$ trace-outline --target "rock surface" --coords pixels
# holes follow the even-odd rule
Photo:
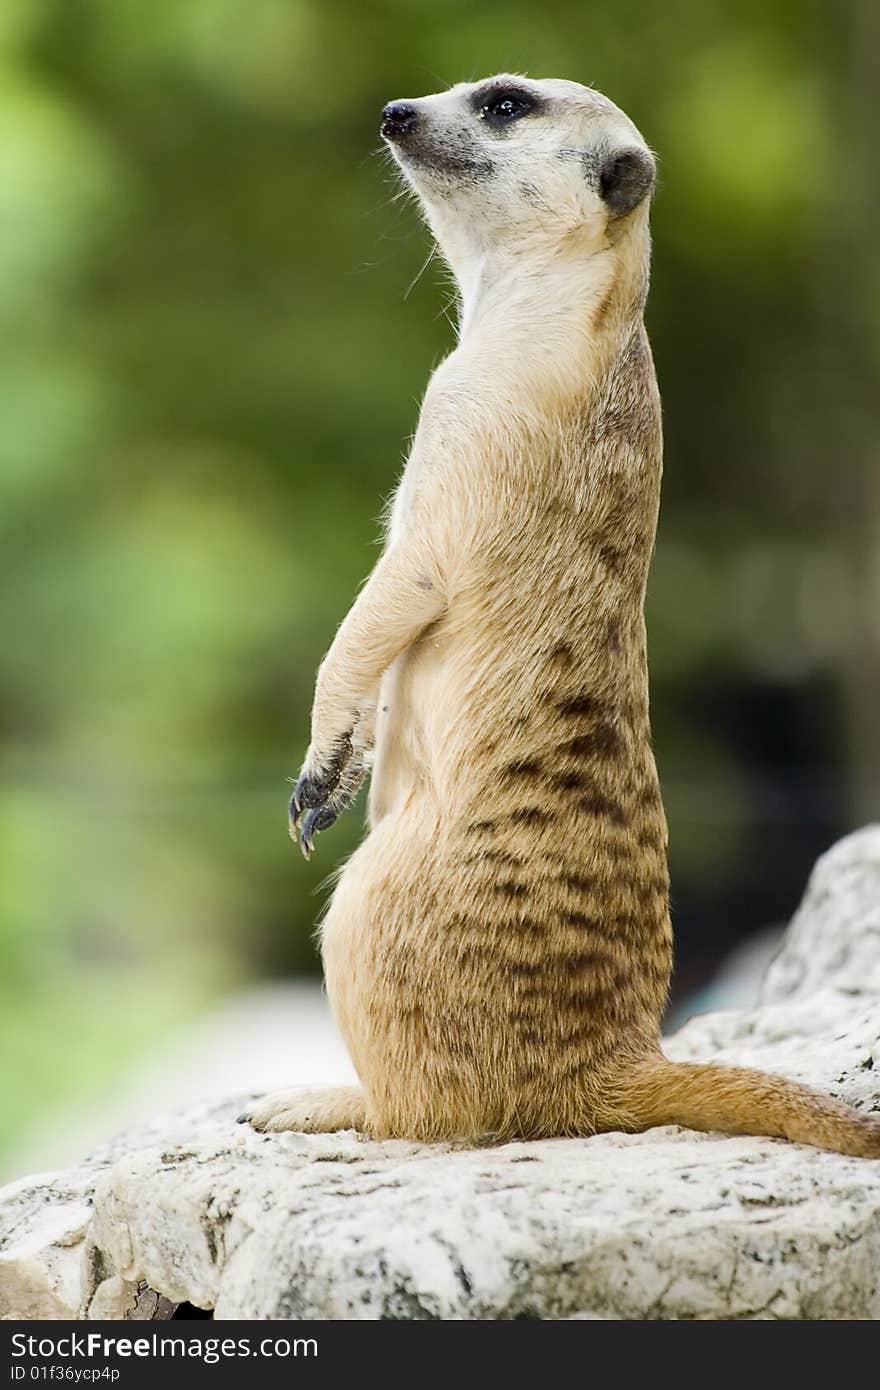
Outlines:
[[[468,1151],[362,1141],[352,1134],[260,1136],[232,1123],[242,1099],[190,1110],[115,1140],[76,1169],[22,1180],[0,1192],[0,1315],[7,1318],[166,1318],[181,1304],[211,1310],[216,1318],[646,1318],[855,1319],[880,1318],[880,1165],[776,1141],[705,1135],[669,1128],[637,1136],[613,1134]],[[805,898],[767,975],[760,1007],[695,1018],[667,1043],[670,1056],[756,1065],[806,1080],[866,1110],[880,1112],[880,826],[842,840],[816,867]]]

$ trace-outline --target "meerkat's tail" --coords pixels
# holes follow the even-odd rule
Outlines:
[[[794,1081],[749,1069],[709,1064],[674,1063],[661,1058],[641,1066],[623,1078],[618,1100],[627,1127],[637,1131],[665,1124],[675,1124],[702,1131],[783,1138],[848,1155],[880,1159],[880,1119],[864,1115],[848,1105]]]

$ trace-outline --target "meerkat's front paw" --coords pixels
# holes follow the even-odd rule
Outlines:
[[[353,802],[366,774],[368,757],[372,746],[371,735],[372,726],[368,712],[359,721],[352,732],[339,739],[335,755],[321,763],[310,750],[291,799],[289,810],[289,826],[291,837],[296,841],[298,832],[303,853],[308,860],[314,846],[314,835],[332,826],[336,820]]]
[[[310,749],[294,789],[289,806],[289,827],[291,838],[296,840],[299,832],[303,853],[307,859],[312,853],[314,834],[331,827],[346,803],[340,792],[346,779],[345,774],[352,757],[353,747],[350,734],[345,734],[338,740],[333,752],[323,760]]]

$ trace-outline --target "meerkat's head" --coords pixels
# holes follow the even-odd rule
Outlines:
[[[384,108],[381,131],[403,173],[419,197],[440,246],[457,274],[492,252],[533,254],[539,249],[570,250],[581,257],[634,233],[647,239],[647,210],[655,179],[655,164],[649,148],[629,118],[606,97],[577,83],[560,80],[537,80],[501,75],[480,82],[456,85],[444,93],[391,102]]]

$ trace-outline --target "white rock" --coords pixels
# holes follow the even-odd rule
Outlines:
[[[612,1318],[874,1319],[880,1317],[880,1165],[771,1140],[702,1135],[670,1128],[636,1136],[610,1135],[459,1152],[439,1146],[363,1142],[352,1134],[260,1136],[233,1123],[239,1100],[197,1107],[121,1138],[70,1172],[24,1180],[0,1193],[0,1311],[4,1317],[162,1317],[180,1302],[214,1310],[215,1318]],[[667,1046],[675,1058],[716,1058],[796,1075],[867,1110],[880,1111],[880,827],[845,839],[818,863],[802,905],[768,974],[760,1007],[694,1018]]]
[[[762,995],[767,1002],[782,1002],[792,997],[830,989],[876,1001],[880,995],[880,826],[870,826],[845,838],[820,858],[811,876],[803,902],[786,934],[783,947],[767,974]]]

